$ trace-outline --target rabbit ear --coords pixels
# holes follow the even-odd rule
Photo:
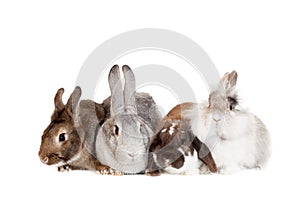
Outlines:
[[[220,86],[222,86],[225,90],[229,90],[234,89],[235,85],[236,87],[237,78],[238,76],[236,71],[233,71],[230,73],[227,72],[222,78],[220,82]]]
[[[62,101],[62,96],[64,92],[64,89],[62,88],[60,88],[57,92],[54,99],[55,108],[55,112],[57,112],[61,111],[64,107],[65,106]]]
[[[76,87],[75,88],[70,96],[66,105],[66,108],[70,115],[74,114],[76,110],[76,108],[78,104],[79,100],[81,96],[81,88],[78,86]]]
[[[119,65],[114,65],[111,69],[109,73],[108,79],[111,93],[111,103],[112,115],[117,115],[124,107],[123,93],[121,80],[120,77]]]
[[[197,150],[198,154],[198,158],[205,164],[206,164],[210,171],[213,172],[217,172],[217,168],[216,164],[208,147],[203,143],[196,137],[195,137],[192,143],[193,147]]]
[[[132,71],[129,66],[125,65],[122,68],[123,73],[125,78],[124,95],[124,100],[125,107],[126,109],[135,113],[136,113],[136,108],[135,91],[136,85],[135,81],[135,77]]]
[[[206,164],[210,171],[214,173],[218,171],[216,164],[210,151],[206,145],[204,144],[202,144],[199,154],[199,159],[203,161]]]

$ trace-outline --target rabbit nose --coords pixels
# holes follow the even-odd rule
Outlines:
[[[218,122],[222,119],[217,118],[219,119],[214,118],[212,119],[216,122]]]
[[[128,153],[129,156],[133,159],[134,159],[134,157],[138,154],[134,153]]]
[[[49,160],[49,158],[47,156],[42,159],[41,160],[42,163],[47,164]]]

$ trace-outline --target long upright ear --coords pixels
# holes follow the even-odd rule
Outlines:
[[[136,103],[135,94],[136,84],[134,75],[132,71],[129,66],[125,65],[122,68],[122,70],[124,74],[125,79],[124,94],[125,106],[126,110],[136,113]]]
[[[73,114],[75,114],[77,106],[78,106],[79,100],[81,96],[81,88],[78,86],[76,87],[75,88],[70,96],[66,105],[66,108],[70,115]]]
[[[62,96],[64,92],[64,89],[62,88],[60,88],[57,92],[54,99],[55,111],[53,112],[60,112],[64,107],[65,106],[62,101]]]
[[[119,67],[118,65],[114,65],[111,69],[109,73],[108,79],[111,93],[111,112],[112,116],[113,116],[117,115],[120,111],[124,109],[124,100],[123,96],[122,83],[121,83]]]
[[[237,79],[238,76],[236,71],[231,71],[233,72],[229,73],[228,72],[224,75],[220,81],[220,86],[222,86],[225,90],[229,90],[234,89],[236,85]]]

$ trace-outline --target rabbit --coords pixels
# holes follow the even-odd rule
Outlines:
[[[45,130],[43,134],[39,152],[40,159],[44,164],[51,165],[57,165],[60,172],[74,170],[89,170],[96,171],[102,174],[122,175],[121,171],[114,170],[108,166],[100,163],[95,156],[95,141],[97,132],[106,120],[110,118],[111,97],[106,98],[101,104],[99,104],[91,100],[80,100],[81,93],[81,89],[78,85],[70,96],[66,106],[62,101],[62,96],[64,92],[63,88],[59,89],[56,94],[54,99],[55,109],[51,117],[51,122]],[[138,115],[151,122],[151,129],[161,120],[160,112],[156,108],[155,103],[151,96],[145,93],[136,93],[135,96],[136,96]],[[146,111],[153,113],[150,116]]]
[[[85,170],[87,169],[97,171],[104,174],[109,173],[116,173],[107,166],[101,164],[92,154],[91,149],[86,149],[87,146],[91,147],[91,145],[84,145],[85,142],[92,142],[94,132],[101,126],[107,117],[105,109],[108,105],[96,103],[90,100],[85,100],[79,101],[81,94],[81,88],[77,86],[70,96],[66,105],[62,101],[62,96],[64,92],[63,88],[59,89],[56,94],[54,99],[55,109],[51,117],[51,122],[45,130],[43,134],[39,152],[39,157],[44,164],[51,165],[57,165],[59,172],[73,170]],[[83,127],[79,121],[80,115],[83,122]]]
[[[239,171],[243,169],[264,169],[271,155],[271,137],[266,127],[258,117],[239,106],[239,101],[238,94],[236,90],[236,86],[238,75],[236,71],[232,71],[231,73],[226,73],[221,79],[216,89],[209,94],[208,101],[200,104],[199,109],[201,110],[199,122],[199,129],[195,122],[193,125],[193,132],[198,134],[196,135],[204,141],[206,140],[210,147],[220,173],[227,174],[231,174]]]
[[[158,176],[162,172],[166,172],[172,174],[178,174],[189,175],[202,173],[217,172],[217,168],[214,160],[210,151],[207,146],[203,143],[192,133],[190,125],[187,121],[182,121],[176,118],[179,116],[174,116],[171,110],[162,121],[161,126],[155,138],[150,147],[149,153],[149,157],[148,166],[146,172],[149,175],[154,176]]]
[[[76,105],[73,108],[72,104],[77,105],[81,96],[81,91],[80,87],[76,87],[65,106],[62,101],[62,96],[64,89],[62,88],[58,90],[54,100],[55,102],[55,109],[51,117],[51,122],[45,130],[43,135],[39,153],[39,156],[42,162],[49,165],[58,165],[58,171],[66,171],[79,169],[83,170],[86,169],[99,171],[101,173],[115,173],[108,166],[104,166],[93,156],[94,146],[94,134],[108,117],[110,117],[110,96],[101,104],[96,103],[90,100],[81,100],[78,109]],[[147,105],[147,102],[152,101],[152,99],[144,99],[145,95],[142,93],[136,93],[137,99],[140,104]],[[79,110],[77,115],[75,110]]]
[[[232,71],[231,73],[226,73],[219,82],[217,87],[209,95],[208,101],[199,104],[195,103],[185,103],[175,106],[170,112],[169,117],[175,120],[173,126],[176,126],[176,120],[183,121],[189,124],[192,132],[199,140],[204,142],[211,152],[217,167],[219,173],[224,174],[231,174],[239,171],[243,169],[261,169],[265,167],[271,154],[271,137],[266,127],[260,119],[252,113],[240,108],[238,95],[235,88],[238,76],[236,71]]]
[[[110,118],[105,121],[98,132],[96,138],[96,158],[102,163],[126,174],[134,174],[143,173],[146,168],[148,160],[147,158],[150,142],[153,141],[155,129],[162,118],[154,100],[141,103],[137,101],[137,94],[144,99],[152,98],[149,94],[145,93],[136,93],[135,88],[136,87],[134,74],[128,65],[122,66],[125,82],[123,91],[120,77],[120,73],[119,66],[115,65],[110,70],[108,79],[111,93],[111,99]]]

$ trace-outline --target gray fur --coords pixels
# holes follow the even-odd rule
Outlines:
[[[119,91],[121,80],[120,82],[119,67],[115,65],[111,70],[109,76],[109,80],[112,97],[111,100],[110,118],[105,121],[105,122],[98,132],[96,140],[96,155],[99,161],[112,168],[127,173],[138,173],[146,170],[149,145],[159,121],[161,120],[161,116],[157,108],[155,103],[150,95],[145,93],[135,93],[135,79],[131,69],[127,66],[123,66],[123,70],[125,81],[124,91]],[[124,100],[123,105],[120,99]],[[112,89],[117,88],[117,91]]]
[[[112,170],[107,166],[102,164],[96,159],[95,142],[97,134],[105,121],[111,117],[111,97],[108,97],[101,105],[91,100],[80,100],[81,90],[78,85],[70,96],[66,105],[62,102],[62,96],[64,92],[63,88],[59,89],[56,94],[54,99],[55,109],[51,117],[51,122],[45,130],[43,135],[39,152],[39,156],[42,162],[49,165],[59,164],[58,171],[65,171],[77,169],[84,169],[95,170],[102,174],[116,174],[116,172]],[[160,115],[155,108],[155,104],[150,95],[143,93],[136,93],[137,109],[140,114],[145,117],[151,128],[155,126],[160,119]],[[57,144],[58,136],[62,133],[66,135],[68,139]],[[60,129],[64,129],[64,133]],[[121,87],[120,91],[123,92]]]

